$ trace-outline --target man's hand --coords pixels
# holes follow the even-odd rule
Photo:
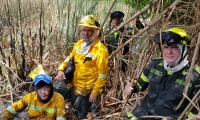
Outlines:
[[[56,75],[55,80],[61,81],[65,81],[63,80],[67,77],[65,77],[65,73],[62,71],[58,71],[57,76]]]
[[[126,95],[131,95],[134,89],[135,83],[134,85],[134,80],[132,80],[130,84],[129,82],[125,87],[124,92]]]
[[[89,102],[94,103],[97,101],[97,96],[95,96],[91,94],[90,93]]]

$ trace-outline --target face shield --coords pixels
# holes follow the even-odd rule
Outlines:
[[[186,44],[185,45],[188,43],[184,40],[186,38],[183,38],[177,34],[172,32],[162,32],[157,34],[156,34],[154,38],[154,42],[157,44],[159,44],[163,43],[161,44],[165,43],[169,46],[173,44],[180,44],[178,43],[182,44]]]
[[[188,47],[189,47],[190,43],[190,39],[188,35],[185,30],[184,30],[180,28],[172,28],[167,30],[166,30],[155,35],[154,40],[155,43],[161,45],[159,44],[163,45],[161,44],[166,43],[168,46],[174,44],[182,44]]]

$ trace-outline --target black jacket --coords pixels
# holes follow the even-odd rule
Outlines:
[[[106,39],[106,42],[109,54],[110,54],[118,48],[118,44],[119,44],[121,39],[122,39],[122,43],[120,44],[122,44],[129,40],[130,38],[126,36],[130,35],[129,36],[133,34],[131,33],[133,29],[129,27],[127,28],[122,28],[118,31],[120,32],[116,31]],[[124,48],[123,52],[121,53],[124,55],[126,55],[129,51],[129,45],[126,45]],[[106,31],[105,34],[105,35],[109,34],[112,30],[113,29],[110,29]]]
[[[173,118],[178,118],[185,108],[187,106],[188,102],[185,98],[185,100],[181,107],[177,110],[175,110],[181,100],[182,100],[183,96],[183,92],[186,82],[186,76],[188,72],[189,68],[189,64],[181,70],[177,72],[173,73],[168,72],[165,70],[161,59],[156,59],[158,60],[153,60],[144,70],[138,82],[140,86],[136,86],[135,91],[133,92],[144,91],[148,86],[149,88],[148,93],[145,97],[140,106],[136,108],[133,112],[133,114],[137,117],[147,115],[152,115],[167,116]],[[200,85],[200,67],[196,65],[195,66],[191,76],[190,85],[187,92],[187,96],[191,99],[199,89],[199,87],[195,87],[195,86]]]

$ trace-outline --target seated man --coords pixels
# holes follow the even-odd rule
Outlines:
[[[36,90],[26,95],[21,99],[19,101],[15,102],[8,107],[4,110],[2,115],[0,118],[0,119],[7,120],[13,119],[17,113],[18,112],[25,110],[27,108],[29,109],[27,109],[30,119],[34,119],[55,120],[55,119],[60,120],[66,120],[64,116],[66,113],[64,108],[65,106],[65,102],[63,96],[53,91],[53,87],[52,82],[50,76],[49,76],[45,74],[40,74],[36,76],[33,83],[35,89]]]

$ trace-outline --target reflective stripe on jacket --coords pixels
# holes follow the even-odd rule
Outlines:
[[[65,71],[66,67],[68,61],[71,56],[74,56],[75,68],[73,83],[73,84],[75,88],[75,93],[81,95],[85,96],[90,93],[91,93],[95,96],[96,96],[102,91],[107,79],[108,71],[108,53],[106,47],[98,40],[100,39],[96,39],[89,50],[87,54],[83,54],[81,46],[84,41],[85,40],[79,40],[74,46],[72,51],[65,61],[61,64],[57,70],[60,70]]]
[[[10,106],[6,108],[6,109],[3,113],[1,118],[4,119],[13,119],[17,112],[20,112],[27,108],[29,109],[27,109],[30,119],[45,120],[62,120],[66,120],[64,116],[66,113],[64,108],[65,106],[65,102],[63,97],[59,94],[55,92],[54,93],[50,101],[45,104],[42,104],[39,100],[36,92],[35,91],[26,95],[21,99],[19,101],[15,102]]]
[[[120,34],[120,33],[116,31],[112,34],[106,38],[106,41],[109,54],[110,54],[118,48],[118,46],[119,46],[123,43],[124,43],[131,38],[126,36],[133,34],[132,33],[133,29],[129,27],[125,29],[123,28],[124,29],[120,29],[120,32],[124,34]],[[129,51],[129,45],[125,45],[127,46],[124,46],[123,55],[127,54]],[[105,33],[105,35],[109,34],[112,30],[110,27]],[[121,40],[122,38],[122,42],[121,44]]]

